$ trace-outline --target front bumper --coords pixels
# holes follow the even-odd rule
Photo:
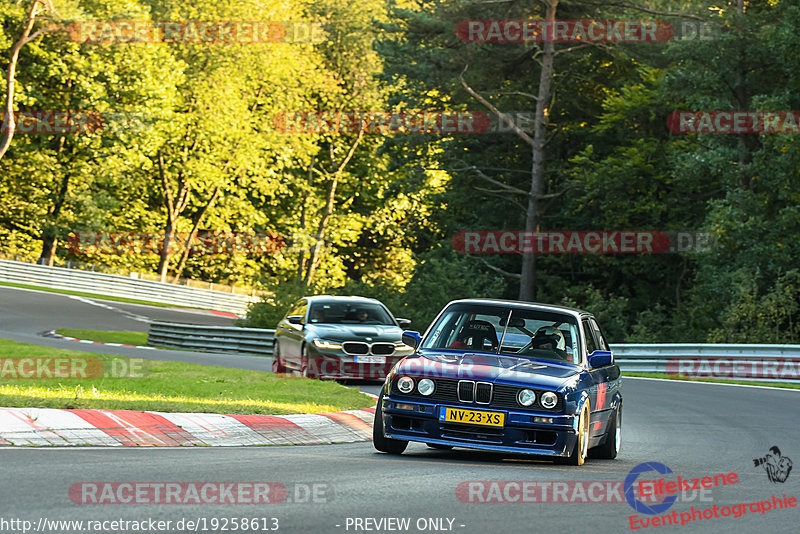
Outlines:
[[[486,406],[445,403],[425,403],[398,398],[385,397],[383,404],[384,436],[394,439],[494,451],[529,454],[554,457],[565,457],[571,453],[577,440],[576,427],[576,416],[550,413],[542,411],[521,411]],[[505,424],[502,428],[441,421],[440,411],[446,407],[484,411],[501,412],[505,414]],[[552,423],[533,423],[533,416],[554,418]],[[414,409],[397,409],[398,404],[413,405]]]

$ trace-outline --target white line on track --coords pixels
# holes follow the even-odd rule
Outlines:
[[[687,380],[680,380],[645,377],[641,377],[625,376],[623,373],[622,378],[626,380],[648,380],[675,383],[686,383],[710,385],[740,387],[750,388],[800,392],[800,389],[785,388],[770,386],[761,386],[745,384],[736,384],[717,382],[710,382]]]
[[[151,321],[148,317],[128,312],[93,300],[78,296],[68,295],[69,298],[91,305],[119,313],[135,321],[147,323],[149,324]]]

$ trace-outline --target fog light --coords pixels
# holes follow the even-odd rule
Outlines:
[[[404,403],[394,403],[395,410],[396,409],[412,411],[416,411],[417,405]]]
[[[414,381],[410,377],[404,376],[399,379],[397,384],[400,392],[407,394],[413,390],[414,386]]]
[[[553,418],[545,417],[534,417],[532,418],[534,423],[539,423],[552,424],[553,422]]]
[[[435,386],[433,381],[429,379],[423,379],[419,381],[417,386],[418,390],[422,395],[427,396],[431,395],[434,392]]]

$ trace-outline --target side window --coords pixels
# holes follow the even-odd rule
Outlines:
[[[586,337],[586,344],[587,354],[590,354],[596,350],[598,350],[597,345],[594,339],[594,334],[593,329],[588,320],[584,319],[582,322],[583,329]]]
[[[601,350],[609,351],[610,349],[605,339],[599,326],[593,317],[590,321],[594,331],[595,336],[598,341],[599,346]]]
[[[302,300],[295,304],[295,305],[290,311],[289,315],[298,315],[303,317],[305,323],[305,317],[308,305],[307,301]]]

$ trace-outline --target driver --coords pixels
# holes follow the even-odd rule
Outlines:
[[[562,351],[565,351],[566,344],[564,335],[558,328],[551,326],[546,326],[538,329],[532,340],[532,348],[537,349],[558,349]]]
[[[310,320],[312,323],[316,323],[325,322],[325,313],[323,309],[319,308],[314,308],[311,315]]]

